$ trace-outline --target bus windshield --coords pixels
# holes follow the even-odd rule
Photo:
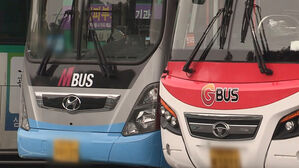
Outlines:
[[[203,40],[202,44],[193,61],[209,61],[232,62],[256,62],[259,49],[263,59],[267,62],[299,62],[299,11],[298,9],[299,1],[297,0],[207,0],[181,0],[179,6],[177,15],[175,33],[173,41],[172,60],[183,61],[187,60],[199,41]],[[206,29],[216,17],[216,19],[209,32],[202,38]],[[200,57],[204,55],[204,59]]]
[[[77,63],[97,63],[99,58],[99,54],[98,50],[101,50],[100,54],[111,64],[134,64],[139,63],[146,59],[158,45],[162,37],[164,0],[87,0],[33,0],[31,17],[29,31],[29,35],[27,41],[28,57],[30,61],[36,62],[40,62],[45,56],[50,58],[50,62]]]

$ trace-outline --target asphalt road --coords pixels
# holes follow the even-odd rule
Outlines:
[[[129,166],[111,165],[105,165],[93,164],[75,165],[61,165],[53,164],[49,163],[51,164],[0,164],[0,168],[146,168],[144,167],[137,167]]]
[[[12,155],[0,155],[0,168],[146,168],[144,167],[137,167],[129,166],[113,165],[109,164],[111,165],[104,164],[106,165],[100,164],[90,164],[72,165],[68,165],[56,164],[52,162],[48,162],[41,160],[28,160],[19,158],[16,154],[12,153]]]
[[[104,164],[106,165],[96,164],[91,164],[71,165],[66,165],[56,164],[52,162],[48,162],[41,160],[28,160],[19,158],[15,153],[10,154],[12,155],[0,155],[0,168],[142,168],[140,167],[127,166],[115,165],[111,165]]]

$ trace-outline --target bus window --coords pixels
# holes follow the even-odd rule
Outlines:
[[[116,64],[134,64],[147,59],[159,42],[162,37],[163,20],[162,16],[163,6],[163,1],[159,0],[138,0],[134,1],[124,0],[111,1],[97,0],[88,1],[88,5],[81,7],[73,0],[63,1],[44,1],[38,5],[31,22],[32,23],[29,35],[28,42],[31,53],[30,58],[35,61],[39,61],[43,53],[51,46],[53,50],[53,55],[52,60],[68,63],[72,61],[76,63],[90,61],[96,63],[98,58],[96,53],[95,44],[92,35],[93,30],[96,34],[98,43],[102,49],[105,56],[108,62],[112,62]],[[58,34],[56,27],[61,27]],[[87,11],[82,14],[82,9]],[[56,43],[53,47],[50,45]],[[52,39],[56,39],[54,43]],[[89,8],[87,10],[82,8]]]

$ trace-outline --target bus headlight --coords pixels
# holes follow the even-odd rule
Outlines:
[[[179,124],[177,116],[173,110],[161,99],[160,100],[160,104],[161,121],[161,125],[163,129],[166,129],[173,133],[177,135],[181,135],[181,131],[179,125]]]
[[[299,110],[297,111],[292,113],[282,118],[279,122],[277,126],[273,136],[273,140],[286,139],[299,136],[299,131],[298,127],[299,123]]]
[[[146,133],[156,131],[160,129],[159,120],[159,116],[157,111],[158,103],[158,89],[159,83],[154,83],[156,84],[151,84],[145,88],[139,97],[135,105],[134,106],[130,116],[122,132],[123,136],[127,136]]]
[[[21,121],[20,127],[25,130],[28,131],[30,130],[30,126],[29,124],[27,111],[25,103],[23,101],[22,106],[21,115],[21,119],[20,123]]]

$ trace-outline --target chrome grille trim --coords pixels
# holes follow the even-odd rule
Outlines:
[[[106,100],[105,104],[103,108],[90,109],[86,110],[80,110],[76,111],[76,113],[85,112],[103,112],[110,111],[114,109],[118,103],[119,99],[120,99],[121,95],[113,94],[97,94],[73,93],[69,93],[51,92],[35,92],[36,102],[37,100],[37,105],[41,108],[50,110],[59,111],[65,112],[67,110],[60,108],[49,107],[45,105],[44,106],[43,97],[44,96],[49,96],[47,95],[57,96],[61,96],[63,97],[71,95],[75,95],[80,97],[93,98],[106,98]]]
[[[228,125],[230,126],[231,134],[253,134],[255,131],[257,127],[257,125]],[[190,121],[189,126],[190,124],[190,128],[192,131],[192,127],[198,127],[193,129],[197,129],[193,131],[197,132],[196,131],[205,133],[209,133],[213,131],[213,124],[196,123],[191,123]]]
[[[185,117],[189,131],[190,135],[194,137],[203,139],[224,140],[250,140],[255,138],[256,134],[258,131],[260,124],[262,120],[262,116],[258,115],[227,115],[209,114],[187,113],[185,113]],[[214,133],[213,132],[213,125],[219,122],[224,122],[228,124],[230,129],[228,130],[229,134],[227,137],[223,138],[216,137]]]

